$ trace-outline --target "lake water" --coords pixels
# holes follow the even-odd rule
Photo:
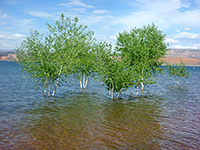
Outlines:
[[[90,80],[89,85],[87,90],[79,90],[79,82],[75,80],[69,81],[57,89],[56,97],[53,99],[44,98],[42,89],[35,91],[34,83],[30,80],[23,79],[23,74],[19,71],[20,67],[13,62],[0,62],[0,149],[4,150],[29,149],[45,149],[49,150],[70,149],[95,149],[140,149],[155,150],[159,149],[168,150],[196,150],[200,149],[200,67],[187,67],[187,70],[190,71],[190,76],[187,80],[183,80],[180,86],[176,85],[172,78],[167,78],[166,75],[159,76],[156,84],[146,87],[145,92],[136,99],[136,89],[132,88],[121,94],[119,101],[110,101],[106,90],[102,83],[96,81]]]

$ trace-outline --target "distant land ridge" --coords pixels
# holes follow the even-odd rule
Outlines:
[[[171,49],[167,52],[167,56],[165,57],[184,57],[195,58],[199,58],[200,60],[200,49]]]
[[[164,59],[163,57],[161,60],[164,61],[164,65],[166,63],[175,64],[179,64],[181,62],[188,66],[200,66],[200,49],[170,49],[167,53],[167,54]],[[0,50],[0,61],[16,61],[16,50],[4,51],[6,50]]]
[[[185,64],[187,66],[200,66],[200,49],[169,49],[171,50],[167,51],[167,55],[162,59],[165,63],[176,64],[180,64],[181,62]]]
[[[4,50],[0,50],[0,61],[16,61],[16,51],[14,50],[10,50],[8,51]]]

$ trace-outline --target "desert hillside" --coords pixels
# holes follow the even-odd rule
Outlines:
[[[166,63],[175,64],[180,64],[181,62],[188,66],[200,66],[200,58],[196,58],[182,57],[166,57],[161,60],[165,63],[164,64]]]
[[[168,51],[166,57],[162,59],[164,62],[172,64],[180,64],[180,62],[181,62],[189,66],[200,66],[200,49],[172,49]]]
[[[180,64],[178,63],[182,62],[186,65],[191,66],[200,66],[200,48],[199,50],[191,49],[172,49],[168,51],[166,56],[164,57],[166,58],[162,58],[162,61],[166,63],[175,64]],[[0,49],[0,61],[16,61],[16,56],[15,51],[1,51]]]
[[[16,53],[13,49],[13,51],[6,51],[0,50],[0,61],[16,61]]]

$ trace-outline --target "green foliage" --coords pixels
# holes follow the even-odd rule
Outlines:
[[[111,55],[111,46],[105,46],[101,52],[100,57],[101,58],[98,63],[97,71],[102,81],[107,85],[109,90],[113,91],[119,94],[122,90],[126,90],[131,86],[137,87],[141,85],[151,84],[156,83],[152,76],[156,76],[158,72],[162,72],[162,69],[158,67],[161,65],[160,58],[166,56],[167,46],[164,42],[166,36],[152,24],[151,26],[145,26],[142,28],[133,28],[130,32],[124,31],[123,33],[119,33],[116,46],[116,50],[122,54],[120,55],[115,53]],[[108,49],[105,51],[106,47]]]
[[[113,99],[115,97],[117,99],[119,95],[123,90],[127,90],[129,86],[130,87],[133,86],[133,82],[134,80],[132,75],[131,77],[132,71],[133,71],[131,67],[127,67],[127,65],[125,61],[121,59],[121,57],[116,53],[111,54],[111,49],[112,49],[111,45],[104,43],[100,43],[100,46],[97,47],[102,49],[98,50],[96,66],[96,71],[100,80],[104,82],[104,83],[108,88],[109,92],[111,95],[111,99]],[[114,93],[117,93],[116,97],[115,95],[114,97]]]
[[[37,83],[44,84],[46,80],[46,79],[50,79],[53,81],[55,80],[54,75],[55,66],[53,64],[52,59],[53,61],[52,53],[50,53],[50,48],[49,50],[50,43],[47,38],[45,40],[43,35],[42,35],[37,31],[31,31],[30,33],[30,37],[27,37],[27,38],[21,45],[18,49],[17,53],[17,57],[19,61],[19,65],[20,63],[23,67],[22,71],[23,70],[29,77],[36,79]]]
[[[63,68],[62,71],[63,74],[68,75],[73,74],[71,73],[76,73],[77,69],[77,64],[80,64],[80,59],[77,59],[83,54],[85,54],[86,49],[85,49],[89,44],[87,43],[91,42],[90,39],[93,34],[92,32],[88,31],[86,31],[87,27],[88,26],[79,25],[78,23],[78,19],[76,16],[74,19],[66,18],[65,20],[64,15],[61,15],[61,19],[57,21],[56,22],[54,26],[47,24],[50,32],[50,34],[54,40],[54,44],[52,46],[53,49],[57,58],[56,60],[57,64],[56,64],[60,69]]]
[[[173,65],[167,64],[168,71],[168,75],[171,76],[175,77],[177,84],[181,83],[180,82],[181,77],[182,78],[186,78],[185,79],[189,77],[189,72],[187,71],[186,70],[185,66],[182,62],[178,65]]]
[[[154,83],[153,76],[157,75],[158,71],[163,71],[157,66],[161,65],[160,60],[161,57],[165,56],[166,52],[166,45],[164,42],[165,36],[154,24],[146,26],[142,28],[133,28],[130,32],[124,31],[123,33],[119,33],[114,53],[111,53],[112,49],[111,45],[104,42],[97,42],[94,37],[94,33],[88,30],[86,26],[78,24],[78,19],[76,16],[74,19],[66,18],[61,14],[60,19],[55,22],[55,24],[51,25],[47,23],[48,30],[46,34],[41,34],[37,31],[31,31],[29,36],[22,43],[17,52],[17,57],[22,67],[24,72],[42,86],[45,86],[44,95],[46,95],[47,84],[48,86],[48,96],[50,96],[50,85],[55,85],[55,88],[52,94],[54,96],[57,86],[69,76],[74,75],[80,79],[81,88],[86,88],[88,79],[85,79],[85,76],[89,77],[93,74],[97,74],[98,78],[106,84],[111,94],[111,98],[114,99],[114,93],[116,93],[116,99],[123,90],[126,90],[130,87],[137,87],[144,84],[144,85]],[[116,51],[121,53],[120,56]]]
[[[167,47],[167,46],[164,41],[166,35],[162,34],[162,31],[158,30],[156,26],[154,24],[146,26],[142,28],[135,28],[130,31],[131,32],[124,31],[123,33],[119,33],[119,37],[118,35],[116,50],[120,52],[123,60],[131,62],[128,64],[134,68],[137,75],[137,81],[135,85],[135,86],[139,86],[140,82],[141,83],[145,85],[154,83],[156,81],[153,81],[152,77],[157,75],[158,72],[162,71],[162,69],[158,67],[161,65],[160,58],[164,57],[166,55]]]
[[[90,64],[86,62],[85,63],[88,52],[89,53],[92,46],[92,40],[93,32],[87,31],[87,26],[79,25],[78,22],[78,18],[76,17],[73,19],[67,18],[66,19],[62,13],[60,19],[56,21],[54,25],[47,24],[48,28],[48,32],[45,34],[41,34],[37,31],[31,31],[30,36],[26,38],[18,49],[17,53],[17,57],[19,61],[23,68],[22,70],[30,77],[35,79],[39,83],[43,86],[45,85],[45,91],[46,93],[47,82],[48,80],[49,88],[50,93],[50,85],[55,83],[55,88],[52,96],[54,96],[55,91],[60,79],[65,79],[65,76],[68,76],[72,74],[77,73],[77,71],[83,71],[87,73],[89,67],[86,65]]]
[[[81,36],[81,40],[80,38],[78,43],[78,48],[77,50],[78,52],[76,57],[75,58],[76,62],[73,67],[74,69],[74,74],[80,79],[82,83],[81,83],[84,87],[82,88],[86,88],[87,84],[84,78],[86,74],[87,78],[88,78],[94,73],[94,69],[93,68],[95,61],[93,52],[94,48],[95,39],[93,37],[94,33],[89,31],[86,34]]]

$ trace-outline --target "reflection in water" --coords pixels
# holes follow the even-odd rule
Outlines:
[[[190,77],[178,86],[172,83],[170,78],[162,75],[158,77],[158,82],[150,86],[146,86],[143,96],[135,99],[136,89],[131,88],[127,91],[121,94],[121,99],[118,101],[108,101],[106,88],[102,86],[100,82],[90,80],[88,91],[80,91],[79,86],[75,81],[67,82],[65,86],[59,88],[57,95],[64,96],[56,99],[46,99],[36,98],[41,96],[40,90],[36,92],[34,90],[34,84],[30,81],[26,81],[21,78],[22,73],[17,70],[18,66],[14,63],[8,62],[0,62],[0,78],[4,80],[0,80],[0,149],[4,150],[39,149],[46,149],[50,150],[55,149],[118,149],[146,149],[189,150],[199,150],[200,148],[200,93],[200,67],[195,67],[195,69],[187,68],[190,72]]]
[[[171,86],[167,87],[167,92],[170,96],[167,101],[163,101],[163,106],[162,111],[165,117],[162,117],[161,122],[162,120],[162,125],[167,139],[162,143],[167,145],[163,145],[164,148],[169,149],[200,149],[200,129],[200,117],[199,119],[200,114],[200,110],[199,108],[200,104],[198,100],[198,97],[194,97],[193,92],[191,93],[190,89],[186,86]]]
[[[120,101],[116,102],[102,101],[93,97],[88,96],[66,98],[55,102],[47,102],[40,107],[29,111],[30,117],[26,118],[22,122],[21,126],[23,130],[23,134],[27,134],[28,139],[26,144],[21,145],[21,149],[28,147],[39,149],[114,149],[138,149],[136,148],[145,149],[160,149],[160,141],[164,136],[161,125],[159,123],[159,114],[160,110],[159,105],[153,104],[147,100],[140,99],[131,101]]]

